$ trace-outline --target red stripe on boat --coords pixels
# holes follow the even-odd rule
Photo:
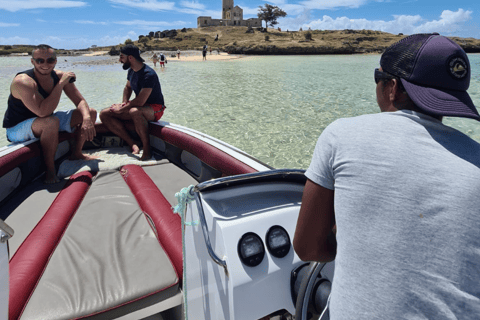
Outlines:
[[[18,249],[10,261],[10,286],[9,309],[9,320],[15,320],[19,318],[44,271],[50,258],[61,239],[69,223],[78,209],[92,182],[93,173],[89,172],[82,172],[72,176],[61,191],[57,196],[43,217]]]
[[[127,165],[122,167],[121,173],[123,177],[136,199],[142,211],[146,213],[153,221],[157,237],[164,250],[170,259],[174,267],[178,277],[182,279],[183,271],[182,248],[181,217],[173,212],[171,205],[148,175],[140,166],[134,165]]]
[[[257,172],[258,171],[239,160],[217,148],[209,144],[189,135],[176,130],[155,125],[150,125],[150,130],[151,134],[160,138],[169,143],[194,155],[209,166],[221,171],[224,176],[227,176]]]

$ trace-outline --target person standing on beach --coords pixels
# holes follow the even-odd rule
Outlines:
[[[480,163],[480,144],[464,134],[442,123],[444,116],[469,118],[480,121],[480,116],[468,93],[471,75],[471,66],[464,50],[451,39],[435,34],[415,34],[403,39],[386,49],[380,60],[380,68],[375,69],[376,97],[381,113],[337,120],[328,126],[318,139],[310,166],[305,174],[307,178],[293,243],[295,250],[301,259],[307,261],[335,261],[335,271],[329,305],[330,319],[480,319]]]
[[[74,132],[75,138],[75,145],[70,159],[90,160],[95,158],[82,153],[84,142],[93,140],[96,133],[94,125],[97,115],[96,110],[89,107],[86,101],[74,84],[76,77],[73,72],[66,72],[54,69],[57,61],[55,50],[50,45],[42,44],[33,48],[31,62],[34,68],[18,73],[14,78],[10,88],[10,94],[8,100],[8,106],[4,116],[3,125],[6,130],[7,138],[10,142],[21,143],[35,138],[39,138],[46,169],[44,182],[48,184],[60,182],[56,174],[54,159],[58,144],[59,131]],[[77,108],[75,109],[54,112],[58,106],[63,91]]]
[[[177,58],[180,59],[180,52],[181,54],[179,47],[177,50]]]
[[[154,64],[154,66],[155,68],[158,61],[158,57],[155,52],[152,57],[152,60]]]
[[[206,43],[203,47],[202,53],[203,57],[203,60],[206,60],[207,50],[208,45],[207,47]]]
[[[166,59],[164,54],[162,53],[164,52],[160,53],[160,67],[162,68],[166,67],[165,66]]]
[[[163,115],[165,109],[164,100],[158,76],[152,68],[145,64],[140,55],[140,50],[134,45],[130,44],[121,48],[119,62],[123,63],[123,69],[128,71],[127,78],[127,82],[123,92],[123,102],[120,104],[114,104],[100,112],[100,118],[102,122],[108,129],[126,142],[131,148],[132,154],[140,154],[140,149],[138,143],[130,136],[125,127],[124,121],[132,120],[143,145],[143,154],[140,160],[149,160],[152,156],[150,148],[150,143],[148,131],[148,121],[158,121]],[[130,100],[133,91],[136,94],[135,98]]]

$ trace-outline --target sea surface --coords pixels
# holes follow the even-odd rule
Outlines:
[[[177,62],[171,58],[163,71],[158,65],[156,69],[159,76],[167,108],[162,120],[196,129],[237,147],[273,167],[306,169],[310,162],[316,140],[326,126],[336,119],[379,112],[375,97],[374,68],[379,66],[380,55],[324,55],[320,56],[257,56],[225,61]],[[111,57],[79,57],[58,57],[57,69],[76,72],[77,78],[76,85],[91,107],[99,111],[121,101],[127,73],[119,64],[104,63]],[[0,116],[5,112],[11,82],[17,72],[31,68],[30,57],[0,57]],[[480,142],[480,123],[471,119],[445,118],[444,123],[458,129]],[[469,92],[475,104],[480,107],[480,54],[471,54],[472,76]],[[58,110],[72,109],[73,104],[63,94]],[[3,127],[0,131],[0,147],[8,145]]]

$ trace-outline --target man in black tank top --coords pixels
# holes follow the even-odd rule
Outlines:
[[[87,103],[74,84],[75,74],[71,72],[66,72],[54,70],[57,61],[54,49],[47,45],[40,45],[34,48],[31,61],[34,68],[20,73],[16,75],[11,85],[7,109],[4,116],[3,127],[7,129],[7,138],[12,142],[23,142],[35,138],[39,138],[46,167],[45,183],[55,183],[59,181],[55,171],[54,157],[58,144],[59,131],[75,132],[75,146],[70,159],[92,159],[92,157],[82,154],[82,148],[85,141],[91,141],[96,134],[94,125],[97,114],[96,110],[89,107]],[[69,111],[58,111],[54,113],[58,105],[63,90],[77,108]]]

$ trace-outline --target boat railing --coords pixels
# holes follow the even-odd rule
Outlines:
[[[274,170],[271,170],[225,177],[212,180],[206,181],[197,185],[193,191],[198,192],[208,191],[247,183],[280,181],[285,182],[295,182],[305,184],[306,178],[304,174],[306,170],[298,169],[278,169]]]
[[[214,251],[211,244],[204,212],[199,193],[196,193],[195,196],[196,201],[201,225],[207,249],[210,256],[214,262],[224,268],[225,273],[228,277],[228,270],[226,261],[218,257],[218,256]]]

